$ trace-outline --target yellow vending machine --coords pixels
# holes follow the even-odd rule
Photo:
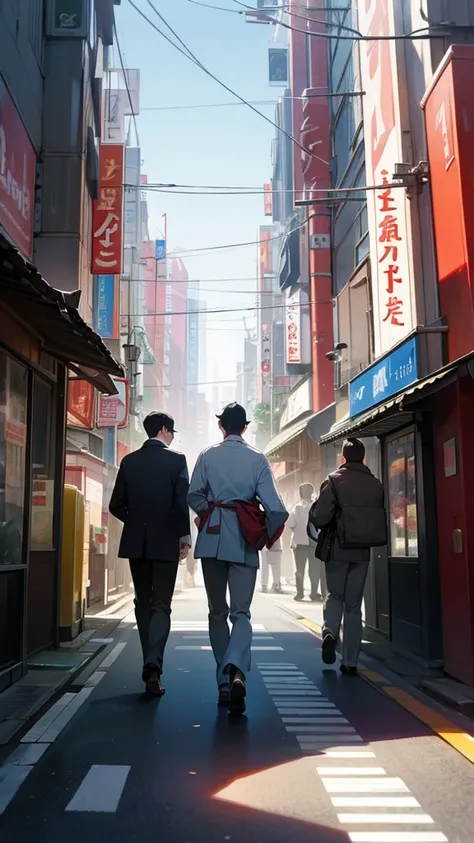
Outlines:
[[[61,576],[60,635],[62,641],[71,641],[82,631],[84,612],[84,539],[85,515],[84,496],[75,486],[65,485],[64,489],[63,510]]]

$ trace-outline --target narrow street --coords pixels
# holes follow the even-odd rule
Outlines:
[[[344,679],[336,668],[323,668],[319,640],[266,598],[258,594],[254,604],[254,653],[246,717],[230,720],[226,710],[217,710],[213,658],[209,645],[203,589],[199,588],[179,595],[174,602],[173,625],[165,666],[166,695],[161,701],[145,698],[140,677],[139,641],[132,614],[116,631],[105,658],[91,677],[69,689],[77,696],[67,696],[30,728],[11,762],[20,777],[32,769],[0,819],[1,841],[28,843],[98,843],[107,840],[117,843],[209,843],[244,840],[248,843],[325,843],[331,841],[365,843],[472,843],[473,768],[469,762],[395,703],[380,694],[362,678]]]

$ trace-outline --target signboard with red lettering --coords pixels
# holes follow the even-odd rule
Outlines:
[[[272,183],[264,183],[264,212],[265,216],[272,216],[273,211],[272,206]]]
[[[129,384],[128,380],[120,378],[113,378],[113,381],[118,391],[118,394],[111,396],[100,395],[98,403],[97,422],[97,427],[108,427],[115,426],[119,428],[125,427],[128,423],[129,407]]]
[[[87,381],[77,378],[72,378],[68,382],[67,422],[68,426],[79,427],[88,429],[92,429],[94,425],[95,391],[93,386]]]
[[[124,170],[124,146],[117,144],[100,144],[100,163],[99,198],[94,201],[93,220],[92,273],[96,275],[113,275],[120,274],[122,270],[123,230],[123,192]]]
[[[33,237],[36,167],[36,154],[17,110],[0,77],[0,223],[17,248],[27,257],[31,257],[33,249]]]
[[[261,226],[260,231],[260,276],[262,279],[265,275],[272,274],[272,263],[271,240],[271,234],[269,230],[265,230]]]
[[[286,357],[286,363],[290,365],[301,364],[301,293],[298,288],[295,293],[288,297],[286,309],[286,330],[285,335]]]
[[[386,189],[367,192],[374,314],[375,356],[384,354],[407,336],[413,329],[414,317],[412,301],[412,264],[409,209],[406,191],[400,187],[390,187],[396,163],[403,161],[396,45],[394,41],[382,40],[369,40],[361,44],[361,86],[365,93],[363,100],[367,185],[387,185]],[[361,32],[375,39],[395,34],[393,4],[387,0],[363,0],[359,5],[359,27]]]

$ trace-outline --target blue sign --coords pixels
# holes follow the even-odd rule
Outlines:
[[[417,381],[418,374],[417,344],[415,336],[365,370],[349,384],[349,416],[353,417],[387,400]]]
[[[155,240],[155,260],[164,260],[166,257],[166,240]]]
[[[116,317],[116,279],[114,275],[94,275],[94,328],[99,335],[104,338],[112,339],[116,337],[115,323]]]

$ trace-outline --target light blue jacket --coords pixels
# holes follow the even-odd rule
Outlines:
[[[204,512],[213,500],[232,505],[236,500],[251,501],[258,499],[264,508],[267,516],[267,531],[271,536],[287,521],[288,513],[279,494],[267,459],[263,454],[247,444],[242,437],[230,435],[223,442],[202,452],[198,459],[192,476],[188,499],[189,506],[198,514]],[[215,527],[221,518],[220,534],[208,533],[205,527],[198,537],[194,554],[195,558],[217,558],[222,561],[239,563],[258,568],[259,562],[258,552],[247,545],[241,532],[236,513],[228,510],[215,509],[207,523]]]

